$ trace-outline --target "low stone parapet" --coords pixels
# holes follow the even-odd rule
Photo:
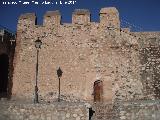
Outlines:
[[[121,102],[116,103],[112,104],[113,103],[102,103],[94,104],[93,106],[93,110],[95,111],[95,115],[94,113],[93,116],[92,120],[159,120],[160,116],[160,101],[158,100],[139,100],[139,101]]]
[[[61,103],[56,102],[53,104],[39,104],[23,103],[17,104],[19,103],[2,103],[0,104],[2,109],[0,111],[0,120],[88,120],[89,118],[88,110],[85,106],[84,104],[80,103],[73,103],[59,102]]]

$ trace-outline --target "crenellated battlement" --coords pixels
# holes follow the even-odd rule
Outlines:
[[[35,19],[36,16],[35,13],[24,13],[26,14],[22,14],[19,18],[20,20],[23,19]]]
[[[99,13],[100,19],[99,25],[103,27],[107,27],[120,28],[120,23],[118,10],[116,8],[112,7],[107,7],[109,8],[102,8]],[[90,10],[84,9],[75,9],[72,14],[72,21],[71,25],[89,25],[91,22],[91,15],[89,11]],[[47,11],[44,16],[43,22],[43,26],[49,28],[53,28],[53,27],[62,25],[63,23],[61,25],[61,15],[59,11],[57,10],[55,11]],[[18,26],[18,30],[20,29],[24,29],[28,27],[31,28],[35,26],[36,24],[36,17],[35,13],[25,13],[27,14],[23,14],[19,17]]]
[[[61,15],[59,11],[57,10],[55,11],[47,11],[45,15],[44,14],[44,18],[43,25],[47,27],[52,27],[52,25],[60,25],[61,21]]]
[[[110,7],[106,8],[102,8],[100,11],[100,22],[101,26],[110,27],[116,28],[120,28],[119,11],[118,13],[118,10],[114,7]]]
[[[72,24],[85,25],[90,23],[90,14],[89,10],[83,9],[76,9],[72,14]]]
[[[26,13],[21,15],[20,16],[18,22],[17,30],[18,28],[18,30],[27,29],[29,27],[30,28],[35,26],[36,24],[36,17],[35,13]]]

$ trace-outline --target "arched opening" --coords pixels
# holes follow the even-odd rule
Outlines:
[[[3,54],[1,55],[0,56],[0,98],[3,97],[7,97],[8,89],[8,83],[9,79],[8,81],[9,69],[9,59],[8,55],[4,54]]]
[[[102,102],[102,97],[103,89],[103,85],[101,80],[96,80],[94,83],[94,102]]]

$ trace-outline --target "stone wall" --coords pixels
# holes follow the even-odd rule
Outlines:
[[[7,102],[1,101],[0,106],[1,107],[0,112],[0,119],[3,120],[89,120],[89,109],[87,108],[87,104],[82,103],[78,102],[79,103],[75,103],[59,102],[61,103],[54,102],[50,104],[43,103],[39,104],[35,104],[17,101],[18,102],[12,102],[14,101]],[[91,120],[159,120],[160,114],[160,102],[159,100],[155,101],[151,100],[141,100],[137,101],[122,102],[110,103],[100,103],[92,104],[92,110],[94,111]]]
[[[54,93],[57,97],[58,89],[58,80],[56,71],[60,66],[63,72],[61,80],[61,94],[66,97],[71,96],[78,100],[82,100],[93,101],[94,95],[93,87],[96,80],[101,80],[103,83],[103,101],[138,99],[143,98],[143,93],[142,91],[143,87],[140,79],[139,70],[140,63],[139,58],[139,53],[137,49],[139,49],[138,42],[138,38],[119,29],[119,16],[118,11],[114,8],[103,8],[100,12],[103,17],[100,19],[100,23],[90,22],[90,13],[86,10],[75,10],[73,14],[73,24],[64,23],[60,25],[60,13],[57,11],[47,12],[44,16],[44,22],[43,26],[35,25],[35,21],[36,17],[34,13],[29,13],[21,15],[18,22],[17,31],[17,43],[14,62],[14,73],[13,96],[21,97],[25,97],[29,99],[33,98],[36,72],[36,50],[34,41],[39,37],[42,42],[42,46],[39,52],[39,69],[38,80],[39,94],[42,99],[51,98],[52,101],[55,97],[49,93]],[[105,25],[101,24],[105,20],[111,21]]]
[[[160,97],[160,93],[159,95],[160,90],[159,81],[160,76],[159,72],[160,64],[160,33],[156,32],[144,32],[140,33],[133,33],[136,35],[140,37],[139,42],[140,50],[139,48],[140,56],[140,61],[141,63],[140,70],[141,68],[140,73],[142,82],[144,87],[143,91],[146,99],[159,99]]]
[[[3,102],[0,104],[1,108],[0,113],[1,111],[0,118],[2,120],[88,120],[89,118],[89,111],[84,104],[78,103],[66,103],[60,102],[62,103],[44,104],[40,104],[22,103],[16,103],[12,102],[6,103],[7,102]]]
[[[93,109],[95,112],[92,119],[95,120],[159,120],[160,116],[160,101],[144,100],[140,100],[142,101],[123,102],[111,104],[112,103],[107,103],[95,104],[93,105]]]
[[[119,114],[120,120],[158,120],[160,117],[160,105],[159,101],[139,101],[141,102],[136,102],[124,103],[124,104],[119,106],[118,108],[119,110]]]

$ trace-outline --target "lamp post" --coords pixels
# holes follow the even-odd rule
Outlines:
[[[58,102],[60,102],[60,79],[62,75],[63,72],[62,71],[60,67],[59,67],[57,71],[57,75],[59,80],[59,91],[58,98]]]
[[[35,46],[37,50],[37,56],[36,69],[36,76],[35,89],[35,94],[34,103],[39,103],[38,98],[38,84],[37,86],[38,78],[38,60],[39,54],[39,50],[41,47],[42,43],[40,39],[39,40],[39,36],[38,38],[35,42]]]

